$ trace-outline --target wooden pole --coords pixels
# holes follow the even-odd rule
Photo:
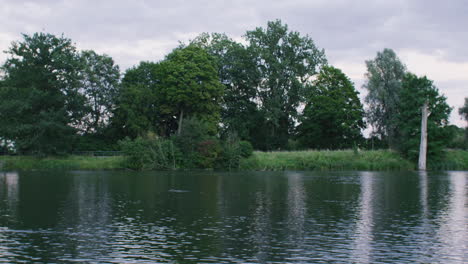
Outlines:
[[[419,154],[418,169],[421,170],[426,170],[426,166],[427,146],[427,129],[428,109],[428,104],[429,103],[425,102],[422,108],[421,128],[421,132],[420,149]]]

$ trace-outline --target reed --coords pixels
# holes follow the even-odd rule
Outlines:
[[[240,170],[263,170],[270,171],[293,170],[319,170],[323,171],[328,170],[412,170],[416,168],[414,164],[402,158],[399,154],[392,151],[385,150],[369,151],[361,151],[357,152],[352,150],[322,151],[308,150],[310,151],[276,152],[254,152],[253,156],[241,162]]]

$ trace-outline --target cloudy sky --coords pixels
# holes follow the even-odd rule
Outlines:
[[[135,1],[112,0],[37,0],[33,1],[11,0],[0,0],[0,50],[6,50],[12,41],[21,40],[21,33],[29,34],[39,31],[64,35],[74,41],[79,49],[92,49],[112,56],[121,69],[125,69],[143,60],[159,60],[181,41],[188,41],[203,32],[223,32],[235,39],[241,39],[246,30],[265,25],[269,20],[280,19],[292,29],[310,36],[319,48],[324,48],[330,64],[340,68],[352,79],[360,92],[365,93],[361,86],[364,81],[365,65],[364,61],[375,57],[377,51],[387,48],[393,48],[411,72],[421,75],[427,75],[448,98],[448,102],[453,108],[451,122],[460,126],[466,125],[457,112],[468,92],[468,0],[435,1],[429,0],[293,0],[286,1],[266,0],[210,0]],[[7,57],[2,53],[0,57],[1,64]]]

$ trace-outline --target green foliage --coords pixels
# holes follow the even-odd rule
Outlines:
[[[275,171],[290,170],[379,170],[414,170],[414,164],[407,160],[402,158],[398,153],[386,150],[372,151],[361,151],[356,155],[353,150],[336,150],[334,151],[306,151],[284,152],[254,152],[253,156],[240,162],[240,170],[247,170]]]
[[[301,144],[304,148],[325,149],[342,149],[351,147],[362,139],[361,131],[365,126],[363,121],[364,113],[363,107],[358,97],[358,93],[349,79],[341,70],[326,65],[322,69],[318,77],[313,83],[306,97],[306,103],[303,114],[300,119],[301,123],[298,127],[298,137]]]
[[[448,130],[447,134],[451,135],[451,139],[448,143],[447,148],[454,149],[468,149],[468,143],[466,139],[466,129],[460,128],[454,125],[449,125],[444,128]]]
[[[246,141],[239,141],[240,155],[241,157],[246,158],[250,157],[253,153],[254,150],[252,144],[250,142]]]
[[[260,72],[255,60],[255,55],[252,50],[236,42],[229,38],[224,34],[210,34],[203,33],[190,43],[197,45],[205,49],[215,60],[219,78],[224,87],[224,94],[221,103],[221,121],[223,125],[221,133],[224,135],[231,133],[235,133],[242,139],[251,140],[253,135],[257,132],[258,125],[257,118],[260,114],[255,99],[257,96],[257,88],[260,78]]]
[[[27,156],[0,156],[0,165],[3,163],[2,169],[7,170],[117,170],[124,169],[124,157],[122,156],[103,157],[83,156],[74,156],[71,155],[67,156],[51,156],[47,157]]]
[[[120,76],[119,66],[115,65],[113,59],[106,55],[99,55],[91,50],[82,51],[80,56],[84,68],[81,73],[82,79],[81,92],[86,98],[85,106],[90,110],[82,120],[81,129],[87,133],[102,133],[102,131],[107,125],[115,103],[119,84]]]
[[[464,107],[459,108],[459,113],[467,122],[468,120],[468,97],[465,98],[465,102],[463,106]]]
[[[150,135],[146,137],[138,137],[133,140],[127,138],[119,142],[121,148],[125,155],[125,167],[137,170],[151,170],[174,169],[176,168],[176,156],[175,154],[177,151],[172,141],[155,137],[155,136]]]
[[[168,55],[164,61],[160,63],[161,85],[161,95],[164,99],[160,107],[162,113],[168,115],[178,117],[178,133],[182,132],[184,117],[195,117],[203,121],[209,125],[209,134],[214,135],[217,131],[219,121],[220,107],[220,103],[223,92],[223,87],[219,80],[214,59],[203,49],[195,45],[190,45],[186,47],[181,47],[176,49]]]
[[[80,73],[81,65],[77,51],[69,39],[43,33],[36,33],[31,36],[23,34],[23,42],[13,42],[10,48],[6,52],[9,56],[2,68],[4,75],[4,80],[0,88],[0,137],[13,141],[18,151],[23,152],[43,154],[58,154],[70,151],[72,141],[80,122],[87,111],[85,104],[85,98],[79,91],[81,84],[81,78]]]
[[[268,23],[267,28],[257,28],[246,33],[246,39],[249,44],[248,48],[253,57],[259,72],[259,79],[257,89],[257,94],[262,118],[257,122],[258,132],[266,142],[263,146],[266,149],[285,149],[288,139],[294,127],[298,114],[297,109],[302,102],[305,89],[310,82],[310,78],[316,74],[320,66],[327,62],[323,50],[319,50],[308,36],[302,36],[297,32],[289,31],[287,26],[277,20]],[[260,136],[252,138],[254,143]]]
[[[128,69],[125,74],[116,99],[116,104],[113,117],[111,118],[112,126],[117,139],[127,137],[134,138],[145,135],[149,131],[158,131],[158,134],[168,136],[173,131],[167,122],[167,118],[164,118],[161,113],[161,104],[162,98],[159,83],[159,72],[160,65],[156,63],[146,62],[141,62],[138,66]]]
[[[447,105],[445,96],[440,95],[438,90],[433,84],[433,82],[425,77],[419,77],[408,72],[403,79],[402,88],[400,94],[400,99],[398,107],[398,113],[396,124],[399,129],[398,134],[398,149],[404,156],[413,161],[417,160],[419,153],[421,121],[421,108],[426,101],[428,104],[429,114],[427,127],[428,139],[428,148],[427,153],[429,162],[439,160],[443,157],[444,149],[448,144],[451,138],[450,131],[444,128],[448,125],[448,118],[452,109]]]
[[[193,118],[186,119],[184,123],[180,134],[177,134],[171,137],[176,147],[182,151],[178,157],[178,161],[181,168],[213,168],[221,150],[218,141],[214,136],[210,136],[211,124],[205,121]]]
[[[387,140],[392,148],[394,145],[395,137],[397,128],[396,123],[396,119],[399,100],[399,95],[402,85],[402,81],[406,71],[406,67],[399,59],[393,50],[385,48],[382,52],[378,52],[376,58],[373,60],[366,61],[367,71],[366,75],[367,79],[363,87],[369,91],[365,99],[369,107],[367,113],[367,119],[374,129],[373,133],[383,139]]]

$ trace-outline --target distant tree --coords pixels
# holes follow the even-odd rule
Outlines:
[[[446,98],[439,94],[438,90],[433,84],[433,82],[425,77],[418,77],[411,73],[406,73],[403,79],[398,108],[398,113],[396,124],[398,128],[398,148],[403,155],[412,160],[417,160],[419,150],[421,127],[421,108],[426,101],[428,105],[429,115],[427,125],[428,144],[427,145],[427,156],[429,161],[440,158],[443,154],[443,150],[451,140],[452,136],[449,129],[446,128],[451,109],[446,102]]]
[[[87,133],[100,133],[104,127],[108,125],[111,114],[114,107],[120,79],[120,74],[119,67],[115,65],[113,59],[106,55],[100,55],[91,50],[81,52],[81,59],[84,66],[82,73],[82,92],[86,98],[86,104],[89,108],[89,113],[83,118],[83,130]]]
[[[366,61],[367,70],[366,77],[367,79],[363,87],[369,91],[364,101],[368,104],[367,119],[374,129],[374,134],[387,141],[390,147],[395,147],[396,121],[400,89],[401,91],[402,81],[406,71],[405,65],[400,60],[392,49],[384,49],[382,52],[378,52],[376,58],[372,60]]]
[[[468,120],[468,96],[466,99],[465,97],[465,102],[463,107],[459,108],[459,113],[467,122]],[[468,125],[465,129],[465,133],[464,146],[465,149],[468,148]]]
[[[0,137],[14,142],[16,148],[20,151],[34,152],[44,154],[55,154],[69,151],[73,147],[71,143],[81,120],[86,113],[85,98],[79,91],[81,84],[80,70],[82,69],[78,54],[70,39],[43,33],[36,33],[32,35],[23,35],[23,41],[14,42],[6,52],[9,56],[2,68],[4,77],[3,84],[0,89]]]
[[[460,108],[459,109],[459,113],[467,122],[468,120],[468,97],[466,97],[465,100],[464,106]]]
[[[298,108],[304,101],[304,93],[306,86],[310,84],[311,77],[317,74],[320,67],[326,63],[324,51],[317,48],[312,39],[307,36],[302,36],[297,32],[289,30],[287,26],[279,20],[268,22],[267,28],[260,27],[246,33],[245,37],[249,44],[248,48],[252,55],[259,73],[259,81],[256,87],[257,91],[259,107],[263,118],[257,122],[258,130],[265,141],[265,149],[285,149],[289,138],[295,127],[298,115]]]
[[[300,119],[301,123],[298,127],[298,135],[299,141],[303,147],[322,149],[332,149],[349,148],[358,143],[362,138],[361,131],[365,126],[363,119],[364,115],[363,107],[358,97],[358,93],[349,79],[341,70],[330,66],[324,66],[315,81],[314,81],[306,98],[306,104],[303,114]]]
[[[188,117],[192,118],[196,118],[211,125],[210,133],[215,134],[217,131],[220,118],[220,108],[223,91],[223,87],[219,80],[214,59],[202,48],[195,45],[190,45],[186,47],[180,47],[171,52],[160,64],[161,84],[161,95],[164,99],[160,106],[162,114],[173,116],[177,122],[178,134],[180,134],[183,127],[183,120]]]

